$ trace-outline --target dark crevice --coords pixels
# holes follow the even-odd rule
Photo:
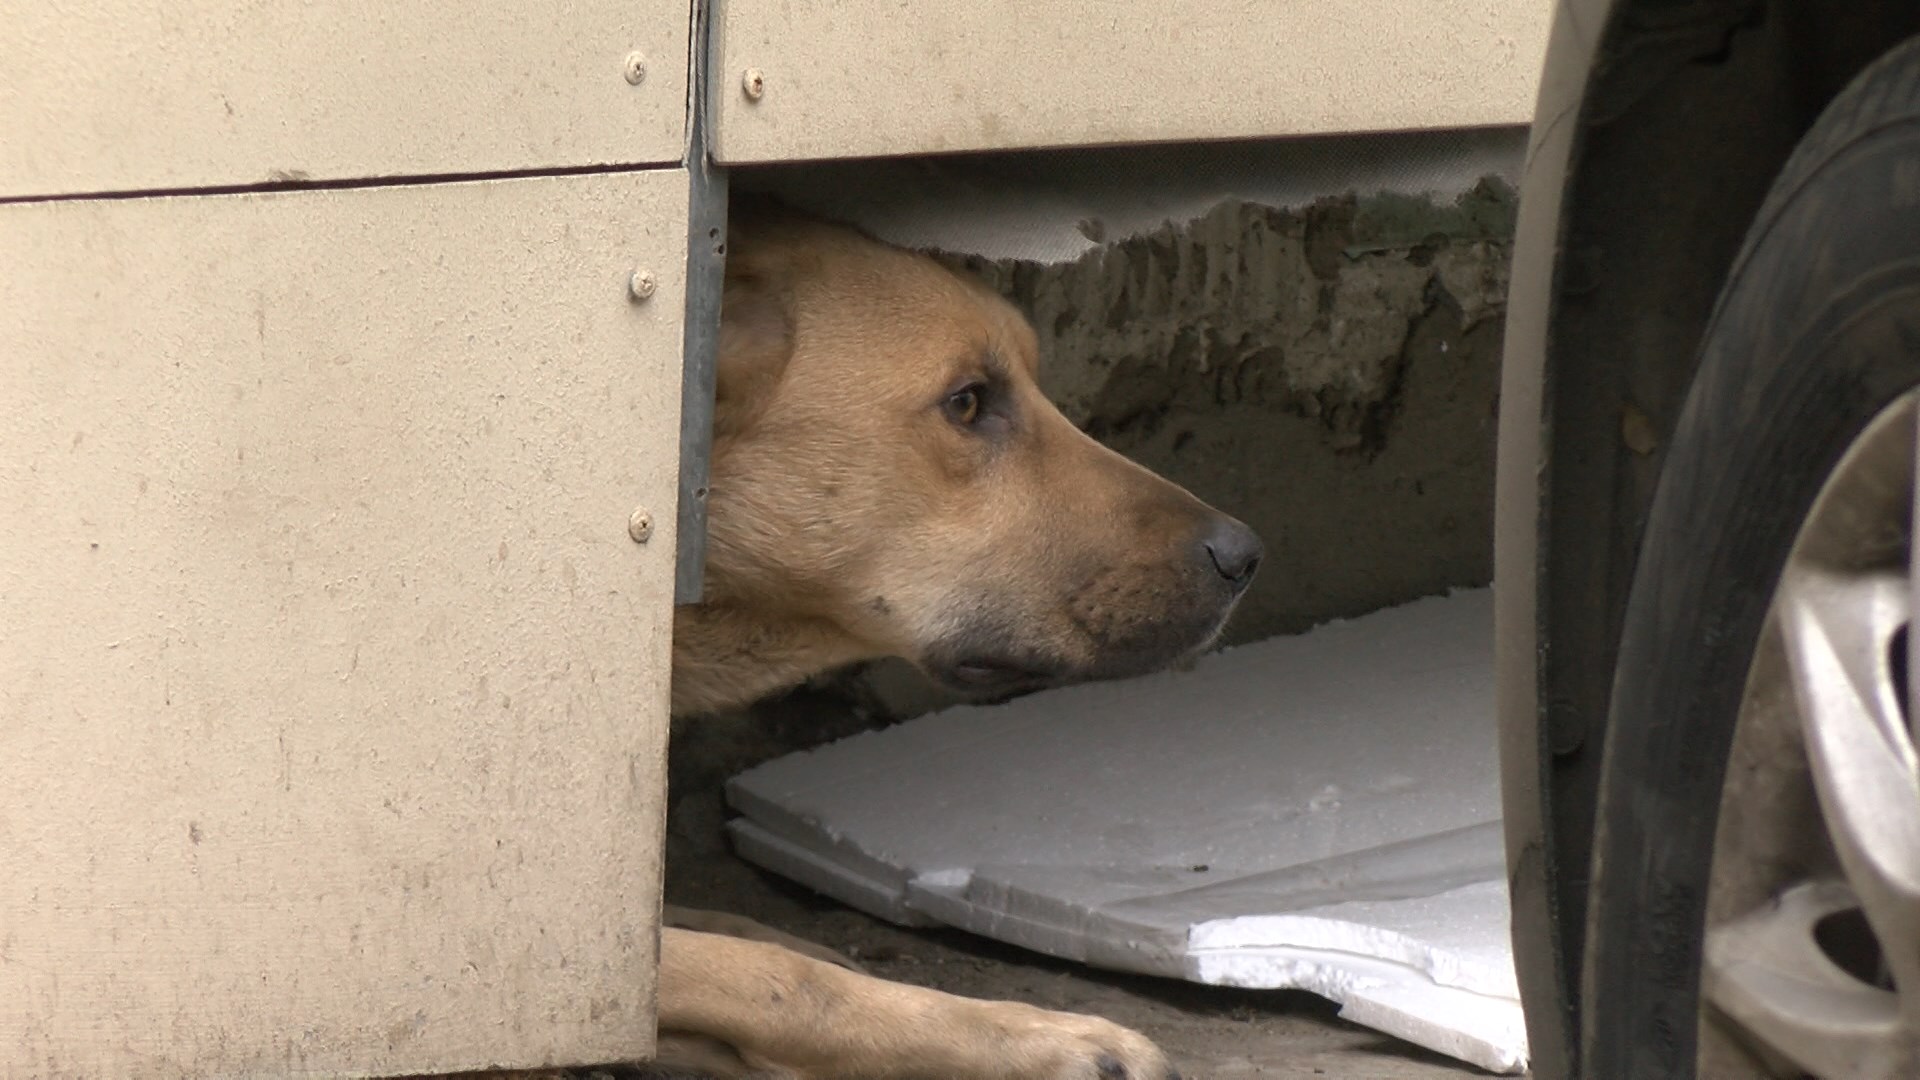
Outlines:
[[[1878,940],[1861,909],[1851,908],[1827,915],[1816,922],[1813,933],[1816,942],[1824,954],[1846,973],[1863,982],[1888,991],[1895,989]]]
[[[1909,622],[1901,625],[1891,637],[1888,647],[1888,657],[1895,694],[1903,719],[1910,731],[1913,727],[1910,702],[1909,663]]]
[[[149,198],[344,190],[546,177],[557,177],[651,171],[679,168],[678,162],[642,165],[627,164],[597,165],[400,176],[309,179],[294,170],[278,171],[268,181],[246,184],[167,187],[76,193],[50,193],[0,196],[0,204],[111,201]]]

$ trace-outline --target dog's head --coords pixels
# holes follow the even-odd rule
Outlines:
[[[980,696],[1151,671],[1195,654],[1215,639],[1255,572],[1262,546],[1249,528],[1084,435],[1045,398],[1036,382],[1036,336],[1021,315],[998,295],[918,254],[891,248],[836,226],[775,214],[737,220],[731,232],[718,373],[708,578],[713,599],[829,624],[873,654],[903,656],[949,687]]]

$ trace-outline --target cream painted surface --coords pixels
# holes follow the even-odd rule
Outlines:
[[[724,4],[717,157],[731,163],[1035,147],[1525,124],[1530,121],[1552,7],[1546,0],[1224,0],[1210,3],[1144,2],[1140,0],[985,0],[964,4],[906,4],[896,0],[790,0]],[[753,100],[742,82],[750,68],[762,75],[763,92]]]
[[[651,1049],[673,578],[686,174],[668,171],[335,191],[0,206],[0,556],[0,1077],[179,1076],[393,1073],[632,1058]],[[644,304],[626,294],[635,267],[655,270],[659,291]],[[644,505],[655,523],[649,544],[628,538],[628,515]]]
[[[385,3],[378,0],[182,4],[155,0],[70,0],[58,3],[9,3],[0,18],[0,196],[256,184],[276,180],[492,172],[613,163],[677,163],[683,158],[690,4],[685,0],[578,0],[562,5],[483,0],[465,3]],[[635,50],[645,56],[645,79],[630,86],[623,68]]]

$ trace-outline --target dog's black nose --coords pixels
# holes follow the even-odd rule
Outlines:
[[[1214,522],[1203,535],[1203,545],[1218,573],[1237,590],[1245,588],[1252,579],[1263,554],[1263,546],[1259,538],[1249,527],[1234,519],[1222,517]]]

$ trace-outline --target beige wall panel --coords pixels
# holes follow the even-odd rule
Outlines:
[[[689,0],[581,0],[564,4],[519,4],[498,0],[387,3],[380,0],[262,0],[246,3],[181,3],[162,0],[84,0],[47,4],[22,1],[0,10],[0,196],[259,184],[273,180],[474,173],[613,163],[664,163],[681,161],[687,96]],[[623,67],[634,50],[646,57],[645,78],[630,86]]]
[[[893,0],[790,0],[779,3],[739,1],[724,5],[718,156],[725,162],[747,162],[1057,146],[1522,124],[1530,121],[1551,8],[1546,0],[1224,0],[1204,4],[1141,0],[988,0],[904,5]],[[763,91],[755,101],[742,82],[749,69],[761,73]]]
[[[666,730],[687,177],[674,171],[314,192],[0,206],[0,506],[0,1077],[147,1077],[431,1071],[629,1058],[650,1048]],[[626,285],[636,265],[656,269],[661,285],[649,303],[631,302]],[[644,505],[654,520],[650,544],[628,538],[629,513]]]

